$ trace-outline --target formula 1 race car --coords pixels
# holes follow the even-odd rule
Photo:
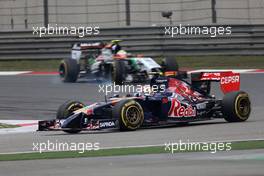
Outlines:
[[[147,94],[135,94],[134,96],[128,95],[124,97],[115,96],[108,99],[104,102],[95,103],[90,105],[86,105],[77,101],[68,101],[61,105],[57,112],[57,118],[53,120],[39,121],[38,131],[61,130],[70,133],[76,133],[87,130],[97,130],[109,128],[117,128],[122,131],[127,130],[135,130],[142,127],[157,126],[206,120],[210,120],[216,118],[223,118],[229,122],[239,122],[246,121],[249,117],[251,110],[251,105],[249,97],[247,93],[240,90],[240,75],[232,72],[225,72],[195,73],[191,74],[191,81],[190,83],[185,80],[186,74],[178,72],[166,72],[167,76],[156,76],[151,80],[150,87],[153,88],[152,92]],[[222,99],[216,99],[214,95],[210,95],[210,87],[212,81],[220,82],[220,86],[225,95]]]
[[[119,50],[117,53],[113,53],[112,48],[108,45],[101,42],[88,43],[82,42],[84,43],[77,43],[73,45],[70,58],[62,60],[59,69],[59,73],[60,77],[63,82],[76,82],[78,78],[87,77],[91,77],[101,79],[101,78],[111,80],[116,83],[120,85],[127,82],[144,82],[148,81],[152,78],[154,74],[157,74],[169,69],[172,70],[172,68],[177,72],[178,65],[175,59],[171,59],[165,58],[161,66],[156,61],[149,57],[144,57],[141,55],[134,56],[130,54],[123,50]]]
[[[128,56],[126,52],[122,53],[122,51],[120,51],[116,56],[114,61],[113,68],[112,77],[112,81],[116,84],[121,85],[125,83],[144,83],[148,82],[152,79],[154,75],[158,75],[163,73],[168,70],[173,71],[178,71],[178,65],[177,61],[173,58],[167,57],[162,60],[162,64],[160,65],[154,60],[152,58],[148,57],[144,57],[139,55],[135,57],[131,56]]]
[[[93,76],[96,77],[103,77],[107,78],[110,77],[112,68],[112,55],[110,50],[104,48],[105,45],[101,42],[95,42],[93,43],[77,43],[72,46],[71,57],[67,59],[62,60],[60,65],[59,66],[59,73],[60,77],[63,82],[76,82],[78,78],[83,77]]]

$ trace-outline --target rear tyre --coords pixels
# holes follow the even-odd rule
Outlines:
[[[59,68],[59,73],[60,77],[63,82],[72,82],[72,83],[77,81],[79,73],[80,67],[77,62],[76,60],[72,59],[65,59],[63,60],[62,60],[60,65]]]
[[[113,111],[113,116],[114,118],[118,118],[119,120],[120,131],[129,131],[138,129],[142,124],[144,119],[144,113],[143,109],[139,103],[134,100],[122,100],[115,105]]]
[[[66,119],[75,111],[84,107],[85,105],[82,103],[78,101],[74,101],[71,100],[67,101],[58,108],[57,112],[56,119],[63,120],[61,119]],[[78,133],[82,130],[63,130],[64,132],[71,133]]]
[[[114,83],[115,81],[115,84],[120,85],[122,85],[125,80],[126,76],[126,68],[125,61],[120,60],[116,60],[115,59],[112,73],[112,79]]]
[[[222,102],[222,109],[225,120],[229,122],[239,122],[246,121],[249,117],[251,110],[251,103],[248,94],[242,91],[234,91],[236,92],[231,92],[226,94],[223,99]]]
[[[163,66],[164,72],[169,71],[179,71],[179,66],[175,58],[173,57],[166,57],[164,60]]]
[[[113,69],[113,65],[111,64],[104,64],[104,78],[108,80],[111,80],[112,78]]]

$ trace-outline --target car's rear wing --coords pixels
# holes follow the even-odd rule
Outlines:
[[[78,42],[80,43],[75,43],[72,47],[72,49],[79,50],[95,49],[100,49],[104,48],[105,44],[104,46],[104,43],[100,42],[89,42],[91,43],[87,42]]]
[[[229,72],[205,72],[191,73],[191,78],[192,82],[209,82],[213,81],[220,82],[220,86],[223,93],[225,93],[225,94],[229,92],[236,91],[240,90],[240,75],[239,73],[235,73],[231,71],[227,71]]]

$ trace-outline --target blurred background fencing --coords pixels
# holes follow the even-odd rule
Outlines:
[[[19,30],[32,29],[32,26],[42,26],[48,23],[52,25],[56,24],[66,26],[88,26],[113,27],[136,26],[158,26],[167,24],[171,21],[175,25],[180,24],[210,24],[214,23],[221,24],[264,24],[264,0],[161,0],[77,0],[0,0],[0,30]],[[161,16],[162,11],[172,11],[171,20]]]
[[[108,42],[113,39],[121,39],[125,41],[122,44],[127,51],[134,53],[141,53],[151,56],[176,55],[264,55],[264,0],[154,0],[0,0],[0,60],[21,59],[61,59],[69,56],[70,50],[72,44],[83,40]],[[164,26],[170,24],[178,27],[179,24],[197,26],[201,25],[214,26],[232,26],[232,35],[218,36],[214,38],[206,35],[180,35],[173,38],[164,35]],[[75,35],[71,36],[67,35],[51,35],[40,37],[36,35],[32,35],[32,27],[41,27],[49,25],[54,26],[77,27],[96,26],[100,26],[100,34],[95,36],[87,36],[80,38]]]

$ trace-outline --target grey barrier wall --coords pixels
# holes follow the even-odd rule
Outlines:
[[[149,56],[159,57],[160,56],[173,55],[177,56],[182,55],[258,55],[264,55],[264,25],[231,25],[232,29],[232,35],[219,35],[215,37],[211,37],[207,35],[179,35],[172,37],[168,35],[165,35],[165,27],[134,27],[112,28],[100,28],[100,35],[90,36],[86,36],[80,39],[78,36],[52,35],[41,36],[33,35],[31,30],[10,32],[11,31],[4,31],[0,32],[0,60],[19,59],[58,59],[70,57],[70,48],[73,43],[82,41],[89,42],[102,41],[107,42],[113,39],[119,39],[123,40],[122,44],[124,49],[135,54],[143,54]]]

